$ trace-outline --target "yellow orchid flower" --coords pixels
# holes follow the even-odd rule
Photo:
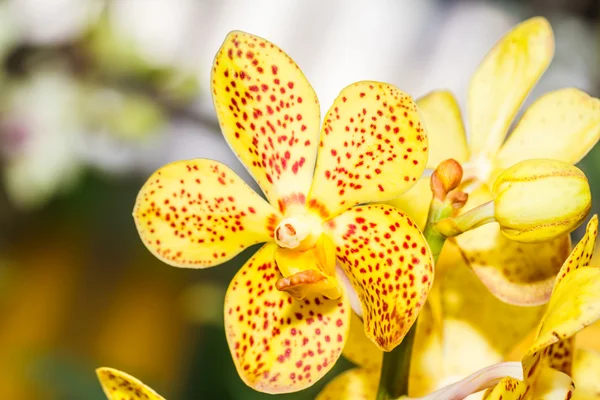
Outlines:
[[[172,163],[154,172],[138,194],[133,217],[143,242],[156,257],[175,267],[206,268],[221,264],[251,245],[267,242],[235,275],[225,297],[225,328],[234,363],[243,382],[257,390],[272,393],[297,391],[310,386],[330,369],[340,355],[348,334],[353,292],[361,303],[356,308],[363,318],[365,334],[382,350],[389,351],[399,344],[415,321],[433,282],[433,262],[428,245],[415,223],[404,212],[385,204],[363,205],[358,204],[391,200],[414,185],[426,166],[429,142],[412,98],[391,85],[378,82],[359,82],[344,88],[326,115],[319,134],[319,104],[313,89],[293,60],[271,42],[242,32],[229,33],[214,61],[211,86],[215,107],[225,139],[259,184],[269,203],[251,190],[228,166],[213,160],[199,159]]]
[[[467,105],[470,140],[468,144],[458,105],[452,94],[446,91],[435,91],[417,101],[430,137],[430,154],[427,168],[433,168],[444,159],[453,158],[463,164],[465,175],[462,188],[469,192],[469,201],[461,211],[465,212],[492,199],[491,188],[496,176],[504,170],[523,160],[538,158],[555,159],[575,165],[596,144],[600,136],[600,101],[577,89],[569,88],[553,91],[539,98],[527,109],[506,141],[508,129],[526,97],[548,66],[554,53],[554,39],[550,25],[544,18],[536,17],[519,24],[495,45],[472,76],[468,92]],[[465,260],[493,294],[507,303],[523,305],[542,304],[548,300],[556,273],[569,253],[570,244],[568,235],[544,243],[524,244],[510,240],[501,234],[498,224],[491,223],[468,232],[446,242],[446,246],[458,246]],[[431,196],[426,179],[422,179],[411,191],[391,202],[414,217],[420,227],[424,225]],[[442,256],[437,265],[442,265],[447,262]]]
[[[96,370],[97,375],[106,396],[108,400],[166,400],[149,387],[134,377],[116,369],[103,367]]]

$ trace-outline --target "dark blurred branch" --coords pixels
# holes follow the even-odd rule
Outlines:
[[[46,62],[56,61],[63,62],[73,75],[84,80],[106,87],[143,96],[153,101],[173,119],[178,118],[187,120],[212,131],[219,132],[220,127],[216,118],[211,118],[192,109],[189,104],[179,101],[175,101],[156,87],[147,76],[138,76],[134,73],[129,71],[120,75],[105,73],[99,66],[95,65],[93,58],[88,55],[83,43],[72,43],[66,45],[47,47],[43,47],[28,45],[22,45],[16,48],[5,58],[3,67],[9,76],[27,76],[34,65]]]

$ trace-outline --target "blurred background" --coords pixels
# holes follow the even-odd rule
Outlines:
[[[539,14],[549,18],[556,35],[556,58],[528,101],[547,91],[571,85],[600,96],[600,7],[597,0],[462,1],[374,1],[110,0],[0,0],[0,399],[103,399],[93,368],[103,365],[115,367],[136,375],[169,399],[259,399],[268,398],[245,387],[237,376],[226,345],[222,319],[222,303],[227,284],[239,266],[254,252],[254,247],[223,266],[203,271],[175,269],[155,260],[140,242],[130,215],[136,194],[148,175],[163,164],[180,159],[209,157],[226,163],[257,188],[224,142],[212,107],[209,75],[214,55],[228,32],[237,28],[264,37],[279,45],[300,65],[319,96],[323,115],[341,88],[359,79],[387,81],[417,97],[439,87],[453,90],[463,106],[469,77],[490,47],[518,21]],[[580,165],[590,177],[597,213],[600,209],[600,151],[595,148]],[[295,399],[312,398],[327,379],[307,391],[284,398]],[[342,360],[329,377],[351,365]]]

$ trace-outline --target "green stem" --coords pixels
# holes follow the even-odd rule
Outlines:
[[[413,324],[401,343],[390,352],[384,352],[382,367],[377,396],[377,400],[389,400],[408,395],[410,370],[410,366],[412,351],[418,320],[413,323]],[[437,222],[452,215],[452,208],[450,204],[438,200],[434,198],[431,204],[426,225],[423,234],[428,243],[434,259],[434,265],[436,264],[443,247],[446,238],[439,233],[435,227]]]
[[[472,209],[465,213],[455,217],[449,215],[445,218],[439,219],[434,230],[442,233],[447,237],[452,237],[481,226],[495,221],[494,201],[490,201]]]
[[[417,322],[415,322],[399,345],[390,352],[384,353],[379,388],[377,395],[377,400],[388,400],[397,398],[408,394],[410,363]]]

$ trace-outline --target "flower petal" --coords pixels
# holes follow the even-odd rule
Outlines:
[[[115,369],[103,367],[96,370],[97,375],[105,394],[109,400],[120,400],[124,399],[133,400],[165,400],[149,387],[134,377],[123,372]]]
[[[428,139],[415,104],[411,97],[393,86],[382,82],[357,82],[343,89],[326,115],[321,135],[321,139],[314,180],[309,195],[308,206],[320,214],[323,218],[329,219],[355,204],[393,199],[413,186],[421,175],[425,167],[428,153]]]
[[[563,265],[557,277],[556,282],[546,313],[539,326],[537,338],[530,348],[528,353],[532,354],[550,345],[572,337],[579,331],[600,319],[600,267],[590,267],[589,262],[592,256],[598,227],[598,219],[595,215],[588,224],[585,235],[575,248]]]
[[[427,220],[430,205],[433,195],[430,186],[430,177],[422,177],[417,182],[410,190],[394,199],[387,202],[386,203],[398,208],[407,214],[416,222],[418,227],[422,230],[424,230]]]
[[[347,359],[359,366],[366,369],[371,369],[380,371],[383,359],[383,352],[365,335],[365,331],[363,323],[355,313],[352,313],[349,335],[342,354]]]
[[[173,162],[161,168],[150,177],[138,194],[133,214],[137,229],[146,247],[157,257],[166,263],[179,267],[205,268],[222,263],[232,258],[248,246],[271,240],[280,217],[279,213],[250,188],[228,167],[220,162],[204,159]]]
[[[567,374],[548,367],[542,367],[539,375],[535,381],[531,382],[527,382],[528,391],[532,399],[549,400],[570,400],[575,389],[573,381]]]
[[[450,158],[454,159],[460,163],[466,162],[469,156],[469,152],[466,141],[466,137],[461,115],[460,109],[456,100],[452,93],[448,91],[434,91],[417,100],[417,105],[421,114],[428,133],[430,146],[427,164],[427,168],[435,169],[441,162]]]
[[[569,88],[549,93],[541,97],[527,110],[511,135],[501,148],[496,158],[497,166],[504,169],[526,159],[543,158],[555,159],[574,164],[580,161],[592,148],[598,141],[600,137],[600,101],[577,89]]]
[[[442,345],[442,332],[443,326],[440,313],[441,309],[440,286],[436,276],[435,280],[425,304],[420,313],[417,322],[417,329],[414,340],[411,359],[409,379],[409,396],[414,397],[425,396],[439,387],[444,378],[444,357]]]
[[[225,300],[225,326],[228,342],[238,374],[247,385],[259,391],[269,393],[283,393],[301,390],[312,385],[331,369],[340,355],[348,335],[351,311],[345,295],[336,300],[329,300],[322,296],[309,296],[302,300],[295,300],[288,293],[276,290],[275,283],[280,276],[275,263],[276,244],[266,244],[243,266],[233,279],[228,289]]]
[[[268,200],[284,214],[295,206],[304,205],[305,197],[312,180],[319,136],[320,108],[315,92],[299,68],[288,55],[271,43],[261,38],[242,32],[234,31],[227,36],[214,61],[212,76],[212,88],[214,104],[224,136],[236,154],[254,177],[264,192]]]
[[[571,399],[574,389],[573,382],[569,376],[563,373],[550,368],[545,367],[541,372],[540,379],[534,384],[527,384],[517,379],[509,377],[502,379],[494,388],[491,392],[484,397],[487,400],[519,400],[525,397],[526,392],[529,398],[540,400],[567,400]]]
[[[570,239],[568,235],[551,241],[533,244],[527,244],[515,242],[508,239],[501,233],[497,223],[490,223],[460,235],[455,239],[465,259],[487,288],[497,297],[507,303],[519,305],[536,305],[544,303],[549,299],[557,272],[569,253],[570,247]],[[469,200],[463,210],[468,210],[492,199],[491,195],[487,186],[483,185],[469,194]]]
[[[600,353],[597,352],[580,349],[575,352],[572,378],[577,385],[574,394],[574,400],[585,400],[600,399],[600,381],[598,378],[600,375]]]
[[[339,375],[326,385],[316,398],[316,400],[375,400],[377,395],[378,386],[380,375],[380,371],[376,369],[371,369],[355,368],[350,370],[346,371]]]
[[[356,292],[360,300],[366,335],[382,350],[390,351],[400,343],[416,319],[426,299],[433,280],[433,259],[426,241],[414,222],[405,214],[396,208],[386,205],[379,204],[352,208],[324,225],[335,243],[337,257]]]
[[[471,154],[495,155],[506,135],[509,127],[520,106],[532,88],[549,65],[554,52],[554,39],[550,25],[546,19],[537,16],[518,25],[498,42],[482,62],[471,79],[468,96],[468,113],[471,136]]]
[[[444,364],[446,372],[449,376],[466,376],[484,367],[503,361],[508,353],[536,327],[544,312],[544,306],[530,307],[521,307],[505,303],[492,295],[467,266],[458,264],[453,259],[444,259],[444,252],[436,267],[436,283],[440,284],[442,291],[443,334]],[[438,266],[443,266],[445,273],[441,276],[437,274]]]
[[[484,396],[484,400],[520,400],[522,399],[526,389],[526,385],[521,381],[517,379],[510,377],[506,377],[501,380],[495,387]]]

